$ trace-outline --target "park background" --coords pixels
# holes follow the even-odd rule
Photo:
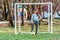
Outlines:
[[[0,40],[60,40],[60,0],[0,0]],[[18,34],[16,35],[14,34],[14,23],[13,20],[14,20],[14,5],[15,3],[44,3],[44,2],[52,2],[53,5],[53,11],[52,14],[53,14],[53,34],[50,33],[43,33],[43,34],[42,33],[39,33],[35,36],[35,35],[31,35],[31,34]],[[40,11],[40,14],[42,12],[41,16],[42,15],[41,23],[39,27],[39,30],[37,31],[42,32],[42,31],[47,31],[48,23],[47,24],[48,14],[47,13],[48,8],[47,5],[44,5],[44,6],[40,5],[40,10],[39,11]],[[26,20],[22,18],[22,31],[26,31],[27,32],[27,31],[30,31],[30,26],[29,23],[26,23],[26,24],[23,22],[23,20]],[[27,17],[28,17],[27,20],[30,20],[31,16],[32,13],[28,13],[28,16]],[[28,12],[30,9],[28,9]],[[25,18],[25,16],[23,16]],[[25,14],[22,14],[25,15]],[[30,8],[28,7],[28,8]],[[42,6],[42,7],[41,6]],[[43,9],[43,10],[42,9]]]

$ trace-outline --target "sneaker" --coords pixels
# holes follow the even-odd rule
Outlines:
[[[32,35],[35,35],[35,32],[31,32]]]

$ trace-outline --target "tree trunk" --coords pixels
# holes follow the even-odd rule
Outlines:
[[[3,15],[5,21],[7,17],[6,16],[6,0],[2,1],[4,2],[4,8]]]
[[[9,16],[9,25],[10,23],[11,27],[14,27],[13,22],[13,20],[11,14],[11,8],[9,2],[9,0],[5,0],[7,1],[8,10]]]
[[[41,5],[39,5],[39,12],[40,16],[39,25],[41,24],[42,18],[41,19],[42,15],[41,12],[42,10]],[[40,1],[41,4],[41,0]]]
[[[29,4],[27,7],[28,16],[28,20],[30,20],[30,15]]]
[[[54,14],[56,10],[57,6],[58,8],[58,3],[56,3],[53,7],[53,11],[51,16],[53,16],[52,19],[53,17],[52,21],[53,19],[54,21]]]
[[[22,5],[22,24],[20,25],[24,26],[24,20],[23,16],[24,10],[24,5]],[[24,3],[24,0],[22,0],[22,3]]]

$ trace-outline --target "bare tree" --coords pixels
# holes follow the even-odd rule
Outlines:
[[[11,26],[11,27],[15,26],[13,24],[13,21],[11,13],[11,7],[9,1],[10,0],[6,0],[8,8],[9,18],[9,23]]]
[[[24,5],[22,5],[22,24],[20,25],[24,26],[24,20],[23,16],[24,10]],[[24,3],[24,0],[22,0],[22,3]]]
[[[6,0],[3,0],[4,7],[3,14],[4,19],[6,20],[7,16],[6,18]]]

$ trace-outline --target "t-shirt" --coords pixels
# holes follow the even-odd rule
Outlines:
[[[34,13],[33,15],[32,13],[31,21],[39,21],[38,16]]]
[[[18,15],[21,16],[24,14],[22,12],[18,12]]]

